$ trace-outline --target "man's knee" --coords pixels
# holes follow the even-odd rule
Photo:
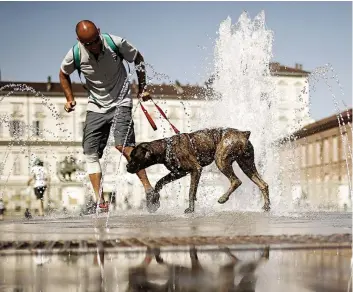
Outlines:
[[[134,147],[130,146],[127,146],[123,147],[123,145],[117,145],[114,147],[122,153],[123,151],[125,152],[122,154],[127,155],[129,156]]]
[[[87,167],[87,172],[88,174],[101,173],[101,168],[99,160],[99,156],[98,153],[94,153],[92,154],[85,154],[85,158]]]
[[[115,148],[120,152],[124,151],[123,150],[123,145],[116,145]]]

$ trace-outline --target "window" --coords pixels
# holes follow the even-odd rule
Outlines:
[[[43,113],[44,109],[44,108],[43,104],[39,103],[37,103],[34,105],[35,111],[35,113]]]
[[[295,159],[297,162],[296,166],[297,165],[299,164],[300,166],[300,163],[297,163],[301,161],[301,154],[300,152],[301,150],[299,146],[296,146],[295,149]]]
[[[37,137],[42,136],[43,132],[42,134],[43,129],[42,122],[38,120],[34,121],[33,122],[33,126],[32,135]]]
[[[23,108],[23,103],[12,103],[13,108],[13,112],[21,112]]]
[[[332,154],[332,158],[334,162],[338,161],[338,137],[333,137],[332,140],[332,149],[333,153]]]
[[[288,84],[282,80],[278,83],[279,93],[279,99],[281,103],[285,102],[288,98],[287,95],[287,88]],[[282,104],[281,104],[282,106],[284,105]]]
[[[21,173],[21,160],[20,153],[13,153],[13,159],[14,157],[13,164],[13,174],[16,175],[20,175]]]
[[[10,123],[10,133],[11,137],[17,137],[15,136],[21,137],[23,135],[23,131],[24,127],[23,126],[23,122],[19,120],[12,120]]]
[[[324,163],[329,163],[330,159],[329,143],[328,139],[325,139],[324,142],[324,146],[323,153]]]
[[[279,120],[282,124],[283,127],[288,126],[288,117],[283,115],[281,115],[280,117],[279,115]]]
[[[305,87],[299,82],[298,82],[296,83],[295,84],[295,88],[296,100],[302,100],[304,91],[305,91]]]
[[[349,149],[347,145],[348,145],[349,141],[348,142],[348,137],[347,133],[345,133],[342,135],[341,142],[341,159],[344,160],[347,158],[345,157],[349,155],[348,153]]]
[[[301,148],[301,155],[302,167],[305,167],[306,165],[306,149],[305,145],[302,145]]]
[[[317,165],[320,165],[321,163],[321,142],[316,142],[316,146],[315,155],[316,159],[315,160]]]
[[[314,158],[313,151],[313,145],[311,142],[308,146],[308,164],[309,166],[313,165],[313,156]]]

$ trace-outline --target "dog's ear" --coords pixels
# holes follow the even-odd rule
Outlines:
[[[145,156],[149,155],[150,156],[152,152],[151,149],[147,143],[141,143],[140,146],[146,154],[145,155]],[[147,154],[148,153],[150,154]]]
[[[151,152],[148,150],[146,150],[145,155],[145,159],[148,160],[149,160],[151,156]]]

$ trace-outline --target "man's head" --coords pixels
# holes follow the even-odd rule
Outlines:
[[[76,25],[76,29],[77,39],[84,45],[87,50],[94,54],[98,54],[101,52],[102,48],[102,41],[100,35],[100,29],[96,27],[96,25],[92,22],[88,20],[82,20]]]
[[[42,160],[38,158],[36,158],[33,164],[35,166],[43,166],[44,164]]]
[[[138,145],[132,150],[132,151],[130,155],[130,160],[126,166],[127,170],[127,172],[131,173],[135,173],[150,166],[155,164],[156,162],[154,158],[156,158],[155,157],[148,144],[149,143],[142,143]]]

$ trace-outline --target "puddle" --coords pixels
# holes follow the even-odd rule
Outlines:
[[[273,292],[310,291],[347,291],[351,272],[350,266],[351,258],[351,248],[331,248],[289,249],[283,250],[279,248],[262,247],[257,250],[246,250],[233,247],[225,248],[209,248],[191,246],[187,248],[147,248],[104,251],[103,249],[88,253],[74,251],[55,254],[46,254],[37,250],[27,255],[22,254],[0,255],[0,291],[67,291],[191,291],[244,291],[269,291]]]

